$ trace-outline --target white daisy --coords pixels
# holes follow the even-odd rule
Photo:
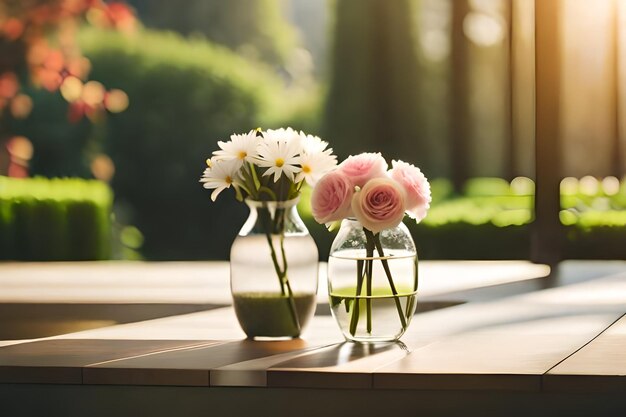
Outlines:
[[[252,130],[246,134],[234,134],[230,136],[230,141],[226,142],[218,141],[218,146],[222,149],[213,152],[214,157],[218,160],[235,160],[239,162],[239,168],[244,162],[253,162],[257,156],[257,150],[260,140],[256,133],[256,130]]]
[[[337,159],[336,155],[332,155],[332,148],[324,151],[320,151],[313,153],[303,153],[300,157],[300,161],[301,171],[297,175],[295,179],[296,184],[300,182],[304,179],[312,187],[327,173],[336,167],[337,163]]]
[[[301,140],[300,134],[294,130],[290,127],[285,128],[280,128],[275,130],[273,129],[269,129],[263,132],[263,136],[265,139],[283,142],[300,142]]]
[[[288,141],[278,140],[271,134],[266,137],[264,132],[264,138],[258,148],[258,157],[255,163],[260,167],[268,169],[262,174],[265,176],[274,175],[274,182],[277,182],[283,172],[290,181],[294,182],[294,174],[297,174],[301,169],[298,165],[300,162],[301,145],[299,140],[291,140],[291,137]]]
[[[319,153],[327,149],[328,143],[324,141],[320,138],[312,135],[308,135],[301,131],[300,134],[303,149],[303,153],[312,154]]]
[[[208,168],[206,168],[200,180],[202,182],[205,189],[215,189],[211,195],[211,200],[215,201],[220,193],[227,188],[239,186],[238,179],[241,161],[237,159],[227,160],[221,160],[213,158],[209,161],[207,161]]]

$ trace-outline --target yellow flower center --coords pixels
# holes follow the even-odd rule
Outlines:
[[[277,158],[275,162],[276,166],[280,168],[281,167],[284,165],[284,159],[280,158]]]
[[[307,165],[303,165],[302,167],[302,171],[306,174],[310,173],[311,171],[311,167]]]
[[[243,151],[241,151],[238,153],[238,157],[240,160],[244,160],[247,156],[247,152]]]
[[[233,182],[231,177],[230,176],[226,176],[225,181],[228,184],[232,184],[232,182]]]

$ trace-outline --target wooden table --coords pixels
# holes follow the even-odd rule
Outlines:
[[[137,416],[228,415],[316,416],[465,415],[626,415],[626,263],[567,263],[549,278],[521,278],[503,283],[460,290],[451,287],[430,297],[466,299],[459,305],[416,314],[401,343],[364,345],[344,342],[332,318],[322,309],[301,339],[284,342],[254,342],[245,340],[231,308],[218,306],[210,310],[100,328],[32,340],[0,341],[0,416],[41,415]],[[486,277],[503,264],[480,265]],[[449,263],[449,271],[457,273],[459,264]],[[434,265],[446,270],[443,263]]]

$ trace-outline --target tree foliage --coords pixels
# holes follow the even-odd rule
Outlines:
[[[336,2],[336,19],[331,82],[327,102],[325,129],[339,154],[343,156],[363,151],[384,151],[393,158],[410,159],[428,169],[429,159],[420,126],[419,113],[419,70],[411,22],[412,2],[408,0],[387,1],[383,0],[343,0]]]
[[[131,0],[145,24],[150,27],[174,30],[185,35],[196,33],[204,34],[211,41],[226,46],[247,56],[278,65],[284,64],[295,44],[295,32],[281,13],[282,0],[187,0],[183,1],[157,0]]]

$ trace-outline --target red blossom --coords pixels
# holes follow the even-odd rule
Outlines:
[[[16,74],[12,72],[6,72],[0,76],[0,97],[7,99],[9,99],[15,96],[19,90],[19,85]]]
[[[82,80],[86,79],[90,69],[90,62],[78,53],[74,33],[80,21],[86,18],[91,23],[90,13],[95,12],[98,25],[124,31],[132,30],[137,25],[133,10],[123,2],[117,1],[106,3],[101,0],[57,0],[44,2],[13,2],[10,7],[0,9],[0,56],[5,53],[24,55],[9,61],[8,71],[0,75],[0,110],[8,105],[20,90],[19,82],[14,73],[25,62],[34,83],[52,92],[57,91],[67,77],[75,77]],[[88,98],[71,104],[67,114],[70,121],[77,121],[86,116],[93,120],[97,120],[106,107],[103,99],[108,95],[103,93],[101,99],[95,100]],[[21,97],[13,107],[18,115],[28,114],[26,101]],[[18,45],[21,47],[3,50],[3,45]],[[51,48],[47,39],[52,39],[51,44],[59,45],[59,48]],[[125,107],[120,105],[111,107],[118,108]]]
[[[11,17],[5,21],[2,25],[1,31],[6,38],[11,41],[17,40],[23,34],[24,30],[24,23],[17,18]]]

